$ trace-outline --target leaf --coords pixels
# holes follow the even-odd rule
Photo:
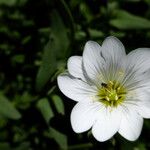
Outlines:
[[[57,65],[56,62],[56,58],[54,52],[51,51],[55,50],[56,46],[55,48],[55,43],[50,41],[49,41],[47,45],[45,46],[44,51],[42,62],[42,64],[38,72],[36,80],[36,88],[39,92],[41,90],[46,83],[50,78],[52,75],[56,70]]]
[[[5,143],[7,142],[3,143],[0,143],[0,150],[28,150],[30,145],[30,143],[29,142],[25,142],[21,143],[18,147],[14,148],[11,148],[9,143]]]
[[[11,6],[16,4],[16,0],[0,0],[0,4],[2,4],[6,5]]]
[[[51,28],[51,37],[55,42],[55,50],[52,51],[56,54],[56,58],[60,58],[62,59],[66,58],[66,56],[68,51],[69,43],[70,45],[68,34],[67,28],[65,26],[62,19],[58,13],[57,11],[53,11],[51,21],[52,21]]]
[[[66,20],[67,18],[67,23],[69,26],[71,30],[71,36],[72,34],[71,38],[74,38],[75,27],[74,23],[75,24],[73,17],[68,5],[66,4],[68,3],[64,1],[66,0],[60,0],[55,2],[58,2],[55,4],[59,4],[57,3],[61,4],[63,12],[64,12],[65,16]]]
[[[52,100],[55,106],[58,113],[64,114],[64,105],[61,98],[57,95],[52,95]]]
[[[138,143],[137,147],[133,149],[142,150],[146,150],[147,148],[146,149],[146,144],[144,143]]]
[[[87,22],[91,22],[94,17],[89,6],[84,2],[80,4],[80,11],[82,15],[86,18]]]
[[[58,13],[55,10],[52,14],[51,36],[49,41],[47,44],[44,49],[44,53],[43,55],[41,67],[39,69],[36,80],[36,88],[39,92],[41,90],[50,78],[56,71],[57,69],[57,65],[58,59],[63,59],[66,57],[69,44],[69,40],[67,34],[67,29],[66,29],[64,24]]]
[[[41,112],[47,124],[49,125],[50,118],[51,119],[54,115],[54,114],[51,108],[51,106],[50,106],[47,98],[43,98],[39,100],[37,104],[37,107]],[[67,138],[66,136],[55,129],[51,127],[49,127],[49,137],[54,139],[58,144],[61,148],[62,149],[66,150],[67,148]]]
[[[0,115],[3,115],[1,116],[6,117],[12,119],[20,119],[21,117],[21,115],[11,102],[1,93],[0,94]]]
[[[81,40],[86,38],[86,33],[83,31],[76,31],[75,36],[76,41],[77,40]]]
[[[67,136],[61,133],[55,129],[51,127],[49,128],[50,136],[50,137],[55,139],[56,143],[57,142],[61,149],[66,150],[67,150]]]
[[[12,62],[13,64],[17,63],[21,64],[24,63],[25,57],[24,55],[20,54],[16,55],[12,57]]]
[[[50,120],[54,115],[50,105],[49,104],[48,99],[47,98],[43,98],[39,100],[37,104],[37,108],[39,109],[45,120],[48,125]]]
[[[122,10],[118,10],[117,12],[116,10],[116,18],[111,20],[110,19],[110,24],[115,27],[119,29],[129,30],[130,29],[150,29],[150,20],[137,16]]]
[[[11,150],[11,148],[9,144],[9,143],[4,142],[3,144],[1,141],[0,146],[0,150]]]
[[[91,29],[89,28],[88,30],[91,37],[94,38],[100,38],[104,36],[103,32],[100,31],[95,29]]]

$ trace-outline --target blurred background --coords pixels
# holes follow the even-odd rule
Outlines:
[[[70,113],[75,103],[63,95],[59,90],[57,84],[57,76],[66,69],[66,62],[69,57],[73,55],[82,55],[84,45],[87,40],[93,40],[101,43],[107,36],[112,35],[116,36],[122,41],[126,48],[127,53],[139,47],[150,47],[150,0],[117,0],[119,1],[107,0],[0,0],[0,150],[128,150],[150,150],[150,120],[145,120],[142,132],[140,138],[135,142],[129,142],[125,140],[119,135],[115,135],[113,139],[103,143],[97,142],[93,137],[90,131],[82,134],[77,134],[73,132],[70,123]]]

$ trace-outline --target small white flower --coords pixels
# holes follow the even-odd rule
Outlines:
[[[143,118],[150,118],[150,49],[146,48],[139,48],[133,51],[126,55],[124,47],[122,43],[116,38],[111,36],[105,39],[101,47],[98,43],[92,41],[88,41],[85,46],[83,54],[83,57],[79,56],[73,56],[69,58],[68,63],[68,73],[63,74],[58,77],[58,85],[61,91],[68,97],[78,102],[73,109],[71,115],[71,124],[73,129],[76,133],[80,133],[88,130],[92,127],[92,133],[95,138],[99,141],[105,141],[111,138],[117,132],[125,138],[131,141],[136,140],[140,135],[143,124]]]

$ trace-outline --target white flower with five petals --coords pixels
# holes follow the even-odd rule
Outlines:
[[[99,141],[105,141],[111,138],[117,132],[125,138],[131,141],[136,140],[139,136],[141,132],[143,124],[143,118],[150,118],[150,49],[146,48],[139,48],[133,51],[126,55],[124,45],[116,38],[111,36],[105,39],[101,47],[98,43],[91,41],[87,42],[84,48],[83,57],[79,56],[73,56],[69,58],[68,63],[68,72],[58,76],[58,85],[60,89],[66,96],[75,101],[77,101],[77,103],[73,109],[71,115],[71,123],[73,130],[77,133],[81,133],[90,129],[91,129],[94,137]]]

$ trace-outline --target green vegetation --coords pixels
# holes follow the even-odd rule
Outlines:
[[[106,142],[102,143],[96,141],[92,136],[90,132],[81,134],[74,133],[70,124],[70,114],[75,102],[68,99],[60,92],[57,86],[57,75],[66,70],[66,63],[68,58],[73,55],[82,55],[83,48],[86,41],[91,40],[101,43],[106,36],[113,35],[119,38],[125,44],[127,52],[140,47],[150,47],[150,0],[121,0],[117,1],[97,0],[13,0],[0,0],[0,150],[102,150],[146,150],[150,149],[150,120],[146,120],[140,137],[136,142],[129,142],[118,135]]]

